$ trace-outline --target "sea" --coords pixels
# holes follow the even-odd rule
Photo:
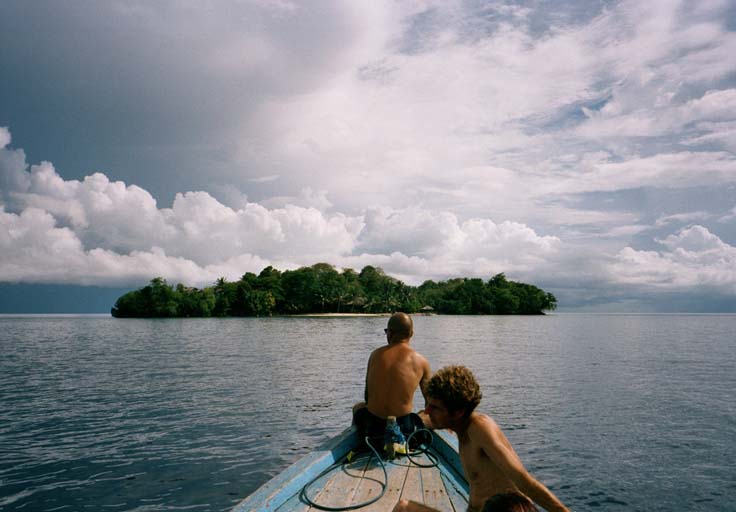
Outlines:
[[[351,406],[362,398],[367,358],[372,350],[385,342],[386,317],[299,317],[200,319],[116,319],[103,315],[0,316],[0,511],[153,510],[227,511],[266,481],[351,424]],[[506,434],[527,469],[575,511],[736,511],[736,315],[560,314],[541,316],[416,316],[413,346],[427,357],[434,369],[455,363],[470,367],[481,384],[483,399],[478,410],[493,417]],[[414,405],[423,407],[419,393]]]

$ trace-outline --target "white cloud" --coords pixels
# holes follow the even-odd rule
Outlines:
[[[556,255],[562,244],[558,238],[550,236],[540,236],[526,225],[507,221],[498,224],[489,219],[469,219],[461,223],[454,214],[447,212],[433,212],[414,207],[400,210],[382,208],[370,210],[365,214],[365,226],[359,236],[356,250],[371,254],[392,254],[390,266],[405,275],[408,260],[423,272],[412,278],[412,282],[422,279],[462,275],[487,276],[503,271],[512,272],[530,272],[537,266],[544,266],[547,259]]]
[[[724,215],[720,216],[718,220],[719,223],[726,223],[736,219],[736,206],[729,211],[729,212]]]
[[[706,122],[696,124],[696,131],[703,135],[696,135],[684,139],[682,144],[689,145],[720,144],[726,149],[733,153],[736,152],[736,121],[729,121],[725,122]]]
[[[724,242],[718,237],[702,226],[694,225],[667,237],[659,242],[666,248],[662,251],[639,251],[629,247],[623,248],[608,269],[618,282],[628,284],[668,290],[684,290],[705,287],[728,294],[736,294],[736,248]]]
[[[727,252],[734,249],[726,244],[718,237],[700,225],[695,225],[691,227],[683,229],[677,233],[657,241],[673,251],[680,250],[686,252],[702,254],[710,251],[723,252]]]
[[[647,285],[674,279],[672,269],[706,267],[706,253],[728,255],[730,246],[690,247],[713,239],[695,229],[659,239],[662,250],[646,252],[623,246],[653,227],[662,230],[679,223],[729,222],[722,205],[692,206],[693,212],[661,215],[652,227],[644,224],[661,212],[682,211],[671,204],[647,203],[647,189],[683,194],[692,188],[719,190],[736,182],[736,89],[734,85],[736,35],[725,23],[729,2],[618,2],[581,21],[563,3],[547,18],[542,4],[532,8],[493,3],[375,1],[308,6],[287,2],[249,2],[224,10],[172,2],[104,7],[96,14],[61,8],[59,28],[117,20],[81,60],[70,38],[57,37],[60,55],[71,55],[69,76],[91,76],[79,63],[102,71],[101,80],[51,80],[55,87],[109,105],[133,105],[147,116],[121,119],[120,126],[154,126],[150,131],[177,140],[173,147],[206,151],[199,189],[166,185],[174,202],[161,207],[149,190],[98,172],[77,181],[64,179],[48,161],[30,167],[22,150],[11,148],[10,130],[0,127],[0,190],[6,239],[23,228],[34,236],[15,238],[1,279],[102,279],[105,268],[113,280],[157,270],[170,279],[208,281],[219,272],[232,277],[270,263],[285,268],[325,260],[340,266],[375,264],[409,281],[463,275],[489,275],[502,271],[530,278],[570,276],[605,285],[616,282],[625,261],[635,262],[620,273],[623,283]],[[53,263],[41,268],[52,253],[39,245],[45,236],[57,244],[70,273]],[[39,61],[26,69],[46,69],[43,51]],[[164,144],[156,139],[150,149],[153,154]]]
[[[659,217],[655,222],[655,227],[662,227],[674,223],[689,223],[693,221],[701,221],[712,217],[714,215],[704,211],[697,211],[693,212],[689,212],[667,215]]]
[[[696,9],[673,2],[623,2],[609,7],[589,23],[557,26],[540,36],[525,22],[513,21],[494,3],[483,14],[494,14],[492,29],[468,38],[468,25],[477,22],[477,13],[458,4],[412,7],[398,16],[410,27],[418,48],[407,52],[389,38],[362,53],[367,59],[345,63],[325,86],[297,96],[279,96],[261,104],[255,114],[241,125],[236,163],[247,166],[272,161],[285,182],[301,188],[308,185],[328,190],[333,205],[344,212],[380,206],[402,209],[406,203],[450,211],[463,218],[482,216],[529,223],[539,221],[552,196],[643,187],[682,188],[736,182],[736,168],[732,154],[701,149],[683,153],[681,143],[703,143],[710,136],[724,144],[725,133],[709,134],[709,128],[736,120],[736,88],[713,86],[736,71],[736,63],[725,55],[736,46],[736,35],[723,26],[723,4]],[[423,25],[412,17],[418,10],[444,20],[442,27]],[[641,137],[659,137],[657,144],[642,150]],[[588,119],[576,119],[575,114],[585,110]]]
[[[0,126],[0,149],[3,149],[11,143],[11,135],[9,129],[6,127]]]
[[[255,183],[266,183],[278,180],[281,177],[278,175],[270,175],[268,176],[263,176],[249,179],[248,181]]]
[[[612,191],[645,187],[682,188],[701,186],[714,186],[736,182],[736,157],[728,152],[678,152],[645,157],[631,158],[622,162],[613,162],[597,164],[590,172],[580,175],[573,172],[561,179],[555,181],[547,180],[539,190],[560,193],[576,193],[600,191]]]
[[[540,236],[525,224],[507,221],[499,223],[481,217],[462,221],[452,212],[427,210],[413,205],[402,209],[374,208],[359,215],[329,214],[314,207],[289,204],[270,209],[241,197],[244,204],[239,208],[226,206],[204,191],[177,194],[171,208],[159,208],[154,198],[142,188],[110,180],[100,172],[80,180],[63,180],[49,162],[29,167],[15,158],[21,153],[3,148],[0,161],[10,158],[15,166],[8,170],[19,185],[6,193],[14,199],[11,210],[2,209],[0,232],[3,256],[0,278],[6,281],[54,282],[93,284],[136,282],[159,275],[191,284],[209,283],[221,275],[237,280],[244,271],[256,271],[272,263],[286,269],[325,261],[341,266],[373,264],[386,267],[411,282],[462,275],[489,276],[498,272],[530,273],[560,251],[561,241],[554,236]],[[329,207],[325,192],[305,189],[298,199]]]
[[[674,93],[666,94],[656,100],[654,105],[642,109],[643,105],[637,105],[630,111],[631,105],[624,106],[614,100],[608,103],[599,111],[582,108],[589,120],[577,127],[576,132],[584,137],[598,138],[605,137],[617,138],[626,136],[633,137],[651,137],[667,135],[677,136],[688,124],[701,121],[701,129],[708,126],[707,121],[731,120],[736,118],[736,89],[707,91],[702,97],[679,104],[674,101]]]

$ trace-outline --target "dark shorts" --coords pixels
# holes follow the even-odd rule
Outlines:
[[[355,412],[353,419],[353,423],[357,426],[361,438],[368,437],[372,439],[383,439],[386,424],[386,420],[376,416],[369,411],[367,407],[363,407]],[[404,436],[408,438],[415,430],[425,428],[421,419],[417,414],[412,412],[405,416],[397,417],[397,423]]]
[[[529,498],[517,492],[505,492],[496,494],[487,499],[483,505],[482,510],[523,510],[528,511],[532,510],[536,511],[537,509]],[[469,506],[468,512],[480,512],[480,511]]]

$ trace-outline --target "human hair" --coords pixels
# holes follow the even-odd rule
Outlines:
[[[507,493],[497,494],[487,500],[482,508],[482,512],[538,512],[538,510],[534,504],[526,497],[517,493],[511,492]]]
[[[463,410],[466,417],[470,415],[480,402],[482,398],[480,387],[471,371],[467,367],[454,365],[445,367],[437,371],[431,378],[426,389],[427,396],[441,400],[448,411],[453,412]]]

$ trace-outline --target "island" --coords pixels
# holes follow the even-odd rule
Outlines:
[[[483,315],[501,314],[538,315],[556,308],[556,297],[533,285],[507,280],[504,274],[500,273],[485,281],[479,278],[456,278],[438,282],[428,280],[418,286],[412,286],[388,275],[380,267],[366,266],[358,273],[352,269],[338,270],[328,263],[318,263],[311,266],[290,270],[280,271],[269,265],[257,275],[248,271],[235,283],[220,277],[212,286],[199,289],[178,284],[174,287],[161,277],[154,278],[143,288],[129,292],[119,297],[111,311],[112,316],[122,318],[206,317],[294,315],[335,313],[350,314],[378,314],[398,311],[427,314]]]

